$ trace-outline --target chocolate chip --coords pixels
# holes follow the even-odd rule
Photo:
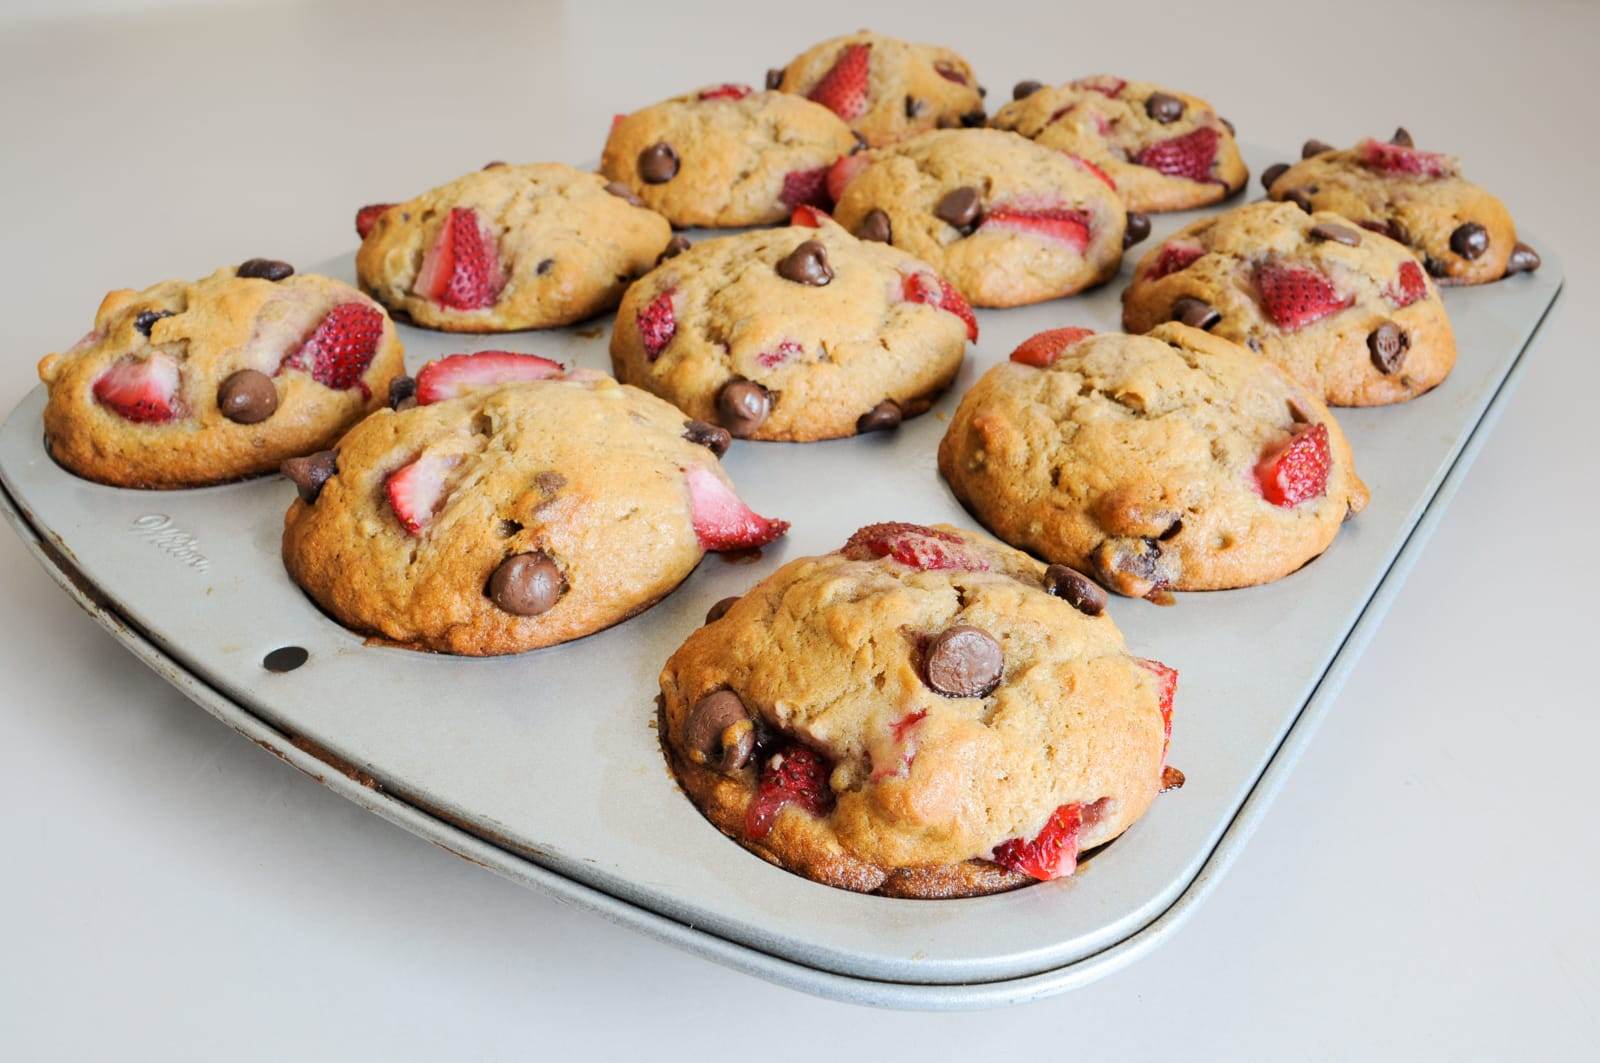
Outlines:
[[[1171,319],[1199,329],[1209,330],[1221,320],[1221,313],[1204,301],[1191,296],[1183,296],[1174,302],[1171,314]]]
[[[856,422],[856,432],[860,434],[894,429],[903,421],[903,415],[900,406],[892,400],[886,399],[862,415]]]
[[[656,264],[658,265],[681,254],[692,246],[690,241],[684,235],[678,234],[672,237],[657,259]]]
[[[962,127],[969,128],[980,128],[985,126],[987,119],[986,114],[981,110],[966,112],[960,118],[960,123]]]
[[[643,150],[638,157],[637,168],[642,179],[649,184],[658,184],[670,181],[679,171],[679,159],[674,149],[668,144],[661,142],[652,145]]]
[[[967,81],[965,74],[953,64],[946,60],[941,60],[934,63],[934,69],[945,79],[958,84],[965,85]]]
[[[146,337],[151,336],[151,331],[156,321],[173,315],[172,311],[155,311],[147,310],[139,313],[135,320],[135,329]]]
[[[604,186],[606,191],[614,196],[621,198],[635,206],[641,207],[645,205],[643,200],[627,185],[619,181],[611,181]],[[644,158],[642,153],[640,161],[641,172],[643,172]],[[671,173],[661,180],[671,179]],[[673,173],[676,173],[675,156]],[[664,145],[657,145],[657,147],[664,147]]]
[[[485,171],[507,166],[506,162],[502,160],[494,160],[487,163],[481,169]]]
[[[297,669],[305,664],[309,658],[309,651],[299,646],[284,646],[271,651],[264,656],[262,664],[266,670],[276,673],[285,673]]]
[[[741,699],[730,690],[722,689],[701,697],[690,709],[683,724],[683,743],[692,760],[724,773],[734,772],[748,764],[755,750],[755,728]]]
[[[1236,136],[1236,129],[1233,123],[1225,117],[1218,116],[1218,121],[1227,131],[1230,136]]]
[[[487,594],[497,607],[510,614],[523,617],[542,614],[554,606],[565,590],[565,582],[559,568],[549,556],[541,552],[517,554],[507,558],[498,565],[488,581]]]
[[[881,209],[874,209],[868,212],[856,229],[855,234],[860,240],[887,243],[892,242],[892,228],[889,215]]]
[[[855,142],[850,154],[855,154],[869,148],[869,143],[863,134],[856,130],[852,130],[852,134]]]
[[[1360,233],[1354,229],[1338,223],[1318,223],[1309,232],[1309,237],[1315,241],[1334,242],[1353,247],[1359,246],[1361,242]]]
[[[717,395],[717,408],[719,417],[728,431],[735,437],[745,438],[754,433],[770,414],[772,403],[771,394],[758,383],[736,377],[725,385]]]
[[[388,407],[395,410],[403,409],[408,400],[414,400],[416,389],[416,380],[408,375],[402,375],[391,379],[388,390]]]
[[[1314,207],[1309,194],[1303,189],[1291,189],[1284,194],[1283,199],[1296,205],[1308,214],[1314,212]]]
[[[1039,80],[1028,79],[1017,82],[1013,89],[1013,100],[1021,100],[1039,91],[1045,86]]]
[[[1451,234],[1449,241],[1450,249],[1467,260],[1474,260],[1482,255],[1489,247],[1489,237],[1487,231],[1481,224],[1474,222],[1467,222],[1456,228]]]
[[[777,90],[782,82],[784,75],[784,68],[769,68],[766,73],[765,78],[765,86],[767,90]]]
[[[1272,184],[1289,169],[1289,164],[1280,162],[1267,167],[1261,174],[1261,182],[1264,188],[1270,191]]]
[[[1374,220],[1370,219],[1358,222],[1361,228],[1375,232],[1402,243],[1408,243],[1408,234],[1401,224],[1393,220]]]
[[[947,193],[939,200],[934,209],[934,215],[959,230],[968,231],[975,225],[981,215],[981,196],[979,190],[971,186],[962,186]]]
[[[536,267],[536,275],[545,275],[552,269],[555,263],[553,258],[547,258],[540,261]]]
[[[942,632],[934,638],[928,647],[925,662],[926,679],[929,686],[938,693],[952,697],[984,697],[997,686],[1002,674],[1004,661],[1001,647],[995,639],[982,629],[968,625],[958,625]]]
[[[785,279],[800,284],[812,286],[825,286],[833,279],[834,274],[829,263],[825,245],[816,240],[807,240],[800,244],[788,255],[777,263],[776,272]]]
[[[1151,232],[1151,223],[1149,217],[1142,212],[1130,211],[1127,215],[1127,219],[1122,248],[1126,249],[1148,238]]]
[[[722,618],[739,599],[739,596],[729,596],[718,601],[709,608],[705,617],[705,623],[710,624]]]
[[[1409,346],[1409,338],[1407,333],[1393,322],[1384,322],[1372,331],[1367,338],[1367,343],[1373,364],[1382,374],[1391,375],[1400,368]]]
[[[237,269],[237,276],[241,278],[257,278],[275,282],[283,280],[294,274],[294,268],[286,262],[262,258],[252,258],[241,264]]]
[[[1431,276],[1442,279],[1448,278],[1449,273],[1447,265],[1441,261],[1436,259],[1431,256],[1424,256],[1423,263],[1425,269]]]
[[[1149,117],[1162,124],[1169,124],[1179,119],[1183,114],[1186,108],[1184,101],[1175,96],[1161,91],[1151,93],[1144,106]]]
[[[1326,152],[1335,150],[1333,146],[1318,139],[1313,138],[1306,141],[1302,147],[1302,160]]]
[[[905,116],[909,119],[915,119],[921,114],[925,107],[924,102],[916,97],[906,96],[904,104],[904,110]]]
[[[1506,275],[1536,271],[1542,264],[1542,259],[1536,250],[1524,243],[1518,242],[1508,259],[1506,270]]]
[[[328,479],[337,473],[337,451],[325,450],[305,456],[286,459],[280,466],[281,473],[295,484],[301,499],[308,503],[315,503]]]
[[[1065,565],[1053,564],[1046,569],[1044,580],[1046,590],[1051,594],[1066,601],[1079,611],[1090,616],[1098,616],[1102,614],[1107,603],[1107,595],[1101,587],[1086,575]]]
[[[977,87],[977,91],[981,99],[987,97],[987,89],[984,85],[980,84]]]
[[[1390,140],[1390,143],[1396,145],[1409,148],[1414,147],[1414,141],[1412,136],[1405,127],[1398,127]]]
[[[685,422],[683,438],[692,443],[706,447],[719,457],[726,453],[731,444],[731,435],[728,430],[701,420],[690,420]]]
[[[241,424],[256,424],[272,416],[278,405],[278,395],[272,379],[258,370],[242,369],[228,376],[218,388],[217,403],[219,410],[226,419]]]

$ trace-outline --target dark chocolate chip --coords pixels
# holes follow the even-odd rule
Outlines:
[[[567,484],[567,479],[562,473],[552,470],[544,470],[535,475],[533,483],[544,497],[549,498],[554,496]]]
[[[1353,247],[1359,246],[1361,242],[1361,237],[1358,231],[1350,227],[1336,223],[1318,223],[1309,232],[1309,236],[1315,241],[1334,242]]]
[[[886,399],[862,415],[856,422],[856,432],[860,434],[894,429],[902,422],[903,416],[900,406],[892,400]]]
[[[905,116],[909,119],[915,119],[921,114],[925,107],[924,102],[916,97],[906,96],[904,104],[904,110]]]
[[[173,312],[164,310],[160,311],[145,310],[139,313],[135,320],[135,329],[146,337],[151,336],[151,331],[156,321],[168,317],[173,316]]]
[[[739,596],[729,596],[718,601],[709,608],[705,617],[705,623],[710,624],[722,618],[739,599]]]
[[[488,581],[487,594],[497,607],[510,614],[523,617],[542,614],[554,606],[566,588],[560,569],[549,556],[541,552],[517,554],[507,558],[498,565]]]
[[[770,414],[772,403],[771,394],[758,383],[736,377],[725,385],[717,395],[717,409],[724,426],[733,436],[743,438],[753,434]]]
[[[1013,100],[1021,100],[1035,93],[1045,87],[1039,80],[1028,79],[1017,82],[1013,89]]]
[[[309,651],[299,646],[284,646],[271,651],[264,656],[262,664],[266,670],[276,673],[284,673],[295,670],[304,665],[309,660]]]
[[[791,253],[777,263],[776,272],[782,277],[795,283],[812,286],[825,286],[833,279],[834,273],[829,263],[825,245],[816,240],[807,240],[798,245]]]
[[[1225,117],[1218,116],[1218,120],[1224,127],[1230,136],[1236,136],[1236,129],[1233,123]]]
[[[1302,160],[1326,152],[1335,150],[1333,146],[1318,139],[1313,138],[1307,140],[1302,147]]]
[[[1369,231],[1375,232],[1402,243],[1408,243],[1408,234],[1401,224],[1393,220],[1369,220],[1358,222],[1360,227]]]
[[[960,116],[960,126],[967,128],[978,128],[983,127],[986,123],[986,114],[981,110],[967,112]]]
[[[1171,319],[1199,329],[1209,330],[1221,320],[1221,313],[1204,301],[1191,296],[1182,296],[1172,306]]]
[[[239,278],[257,278],[275,282],[283,280],[294,274],[293,266],[283,261],[260,258],[252,258],[241,264],[236,271]]]
[[[980,84],[976,87],[980,98],[986,98],[987,94],[987,89],[984,85]]]
[[[670,240],[657,259],[657,265],[675,257],[687,250],[692,246],[688,238],[680,234],[676,234]]]
[[[977,223],[981,213],[981,196],[979,190],[971,186],[962,186],[948,192],[939,200],[934,209],[934,215],[959,230],[968,231]]]
[[[1148,238],[1151,232],[1151,222],[1148,216],[1142,212],[1130,211],[1127,215],[1127,221],[1123,241],[1123,248],[1126,249]]]
[[[936,71],[942,77],[952,82],[963,85],[967,84],[967,79],[964,73],[953,64],[946,60],[935,61],[934,67]]]
[[[230,374],[218,388],[217,403],[219,410],[226,419],[241,424],[256,424],[272,416],[278,405],[278,394],[272,378],[255,369],[243,369]]]
[[[1158,541],[1169,541],[1178,536],[1182,532],[1184,525],[1182,519],[1174,519],[1162,533],[1158,537]]]
[[[669,144],[658,142],[641,151],[637,161],[637,169],[642,179],[649,184],[660,184],[671,180],[679,171],[679,159],[676,152]]]
[[[535,269],[536,275],[545,275],[552,269],[555,263],[553,258],[545,258],[539,262]]]
[[[1424,267],[1430,275],[1440,279],[1448,278],[1449,273],[1447,265],[1441,261],[1436,259],[1431,256],[1425,256],[1423,260]]]
[[[1161,91],[1151,93],[1144,106],[1149,117],[1162,124],[1169,124],[1179,119],[1183,114],[1186,108],[1184,101],[1175,96]]]
[[[869,143],[863,134],[855,130],[851,130],[855,143],[851,151],[852,155],[869,148]]]
[[[934,691],[950,697],[984,697],[997,686],[1002,675],[1004,662],[1001,647],[991,635],[979,628],[968,625],[958,625],[942,632],[933,639],[927,649],[925,664],[926,681]]]
[[[630,203],[635,206],[641,207],[645,205],[642,199],[627,185],[619,181],[610,181],[605,186],[605,190],[609,193]],[[643,168],[643,155],[641,155],[641,173]],[[670,174],[662,180],[670,178]]]
[[[388,390],[388,406],[392,409],[399,410],[409,400],[414,399],[416,391],[416,380],[408,375],[402,375],[391,379]]]
[[[766,73],[765,78],[765,86],[767,90],[777,90],[782,82],[784,75],[784,68],[769,68]]]
[[[1391,144],[1409,148],[1414,147],[1414,141],[1412,136],[1406,128],[1402,126],[1397,128],[1390,140]]]
[[[502,160],[494,160],[485,164],[481,169],[486,171],[507,166],[506,162]]]
[[[692,443],[706,447],[719,457],[726,453],[731,444],[731,435],[727,429],[699,420],[690,420],[685,422],[683,438]]]
[[[1051,594],[1066,601],[1081,612],[1090,616],[1098,616],[1102,614],[1107,603],[1107,594],[1097,583],[1079,571],[1064,565],[1052,564],[1046,570],[1044,578],[1046,590]]]
[[[1536,250],[1524,243],[1518,242],[1508,259],[1506,270],[1506,275],[1536,271],[1542,264],[1542,259]]]
[[[1449,244],[1452,251],[1467,260],[1475,260],[1488,250],[1489,238],[1487,231],[1481,224],[1474,222],[1466,222],[1455,229],[1451,234]]]
[[[324,450],[305,456],[286,459],[280,466],[280,472],[294,483],[302,500],[308,503],[315,503],[328,479],[337,473],[337,452],[333,450]]]
[[[725,773],[737,771],[749,763],[755,749],[755,728],[741,699],[730,690],[722,689],[702,697],[690,709],[683,724],[683,743],[692,759]]]
[[[867,213],[855,231],[855,235],[861,240],[888,243],[892,242],[892,227],[889,215],[881,209],[873,209]]]
[[[1267,167],[1261,174],[1261,182],[1264,188],[1270,191],[1272,184],[1289,169],[1289,164],[1280,162]]]
[[[1382,374],[1391,375],[1400,368],[1409,346],[1409,335],[1393,322],[1384,322],[1372,331],[1367,338],[1367,343],[1373,364]]]
[[[1288,202],[1292,202],[1308,214],[1314,212],[1314,207],[1309,194],[1303,189],[1289,189],[1282,198]]]

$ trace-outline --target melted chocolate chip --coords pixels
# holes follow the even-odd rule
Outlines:
[[[252,258],[241,264],[237,269],[237,276],[241,278],[257,278],[275,282],[283,280],[295,273],[293,266],[283,261],[260,258]]]
[[[799,245],[787,256],[778,262],[776,268],[778,275],[795,283],[812,286],[826,286],[835,276],[829,263],[825,245],[816,240],[806,240]]]
[[[726,453],[731,444],[731,435],[727,429],[699,420],[690,420],[685,422],[683,438],[692,443],[706,447],[719,458]]]
[[[960,117],[959,123],[961,127],[968,128],[979,128],[984,126],[987,120],[985,112],[981,110],[977,110],[964,113]]]
[[[555,263],[553,258],[547,258],[540,261],[535,269],[536,275],[545,275],[553,268]]]
[[[1449,244],[1452,251],[1467,260],[1474,260],[1486,252],[1489,246],[1489,236],[1486,229],[1481,224],[1474,222],[1467,222],[1456,228],[1450,235]]]
[[[1182,296],[1172,306],[1171,319],[1199,329],[1209,330],[1221,320],[1221,313],[1204,301],[1191,296]]]
[[[905,116],[909,119],[915,119],[924,111],[925,105],[923,101],[915,97],[907,96],[904,103],[904,110]]]
[[[404,375],[391,379],[388,390],[388,405],[391,409],[398,410],[415,404],[416,382],[414,378]]]
[[[956,228],[965,232],[970,230],[977,222],[981,214],[981,195],[974,186],[962,186],[948,192],[937,203],[934,210],[935,216]]]
[[[1361,242],[1361,237],[1358,231],[1350,227],[1336,223],[1318,223],[1309,232],[1310,238],[1315,241],[1334,242],[1353,247],[1359,246]]]
[[[772,400],[770,393],[758,383],[736,377],[725,385],[717,395],[717,408],[719,417],[732,436],[743,438],[753,434],[771,413]]]
[[[506,162],[502,160],[494,160],[485,164],[481,169],[485,171],[507,166]]]
[[[1426,271],[1435,278],[1446,279],[1449,275],[1448,267],[1441,261],[1434,258],[1430,255],[1424,257],[1423,264]]]
[[[1391,144],[1409,148],[1414,147],[1414,141],[1412,136],[1406,128],[1402,126],[1397,128],[1390,140]]]
[[[1518,242],[1508,259],[1506,270],[1506,275],[1536,271],[1542,264],[1542,259],[1536,250],[1524,243]]]
[[[889,215],[881,209],[873,209],[866,214],[854,233],[860,240],[887,243],[892,242],[892,228]]]
[[[606,191],[614,196],[621,198],[635,206],[641,207],[645,205],[642,199],[627,185],[619,181],[610,181],[604,186]],[[643,169],[643,155],[641,155],[641,173]],[[670,179],[670,174],[662,180]]]
[[[228,376],[218,388],[217,401],[218,409],[226,419],[240,424],[256,424],[272,416],[278,407],[278,394],[272,378],[256,369],[242,369]]]
[[[641,152],[637,161],[637,168],[642,180],[651,184],[665,183],[675,177],[679,169],[679,157],[671,146],[663,142],[651,145]]]
[[[734,772],[748,764],[755,750],[755,728],[741,699],[730,690],[722,689],[701,697],[690,709],[683,724],[683,743],[692,760],[724,773]]]
[[[1041,90],[1044,86],[1042,82],[1030,78],[1016,83],[1013,89],[1013,100],[1021,100]]]
[[[981,628],[959,624],[936,635],[928,647],[925,660],[926,681],[934,691],[950,697],[984,697],[997,686],[1002,675],[1004,662],[1002,650],[997,641]]]
[[[1046,570],[1044,577],[1045,589],[1051,594],[1066,601],[1079,611],[1090,616],[1098,616],[1102,614],[1107,603],[1107,593],[1090,578],[1077,570],[1064,565],[1052,564]]]
[[[1261,174],[1261,183],[1265,189],[1270,190],[1273,183],[1289,169],[1289,164],[1280,162],[1267,167]]]
[[[709,624],[721,619],[738,600],[739,596],[729,596],[718,601],[709,608],[705,617],[705,623]]]
[[[784,68],[769,68],[766,73],[765,78],[765,88],[770,91],[778,89],[784,77]]]
[[[276,673],[285,673],[297,669],[305,664],[309,658],[309,651],[299,646],[284,646],[271,651],[264,656],[262,664],[266,670]]]
[[[1284,201],[1291,202],[1307,213],[1314,213],[1314,208],[1310,196],[1305,189],[1289,189],[1282,197]]]
[[[139,313],[135,319],[135,329],[148,338],[156,321],[164,318],[173,316],[173,312],[164,310],[160,311],[145,310]]]
[[[891,430],[899,426],[903,418],[901,407],[892,400],[885,399],[857,419],[856,428],[857,434]]]
[[[1335,150],[1333,146],[1314,138],[1306,140],[1302,147],[1302,160],[1326,152]]]
[[[1394,322],[1384,322],[1369,333],[1367,343],[1373,364],[1382,374],[1391,375],[1400,368],[1409,347],[1409,335]]]
[[[677,234],[672,237],[657,259],[657,265],[675,257],[687,250],[692,246],[687,237]]]
[[[305,456],[287,459],[280,466],[280,472],[294,483],[301,499],[309,504],[316,501],[328,479],[337,473],[337,451],[325,450]]]
[[[869,143],[863,134],[856,130],[852,130],[852,134],[855,142],[850,154],[855,154],[861,151],[868,149]]]
[[[1148,216],[1142,212],[1130,211],[1127,215],[1127,221],[1122,245],[1126,249],[1148,238],[1151,232],[1151,222]]]
[[[934,68],[940,76],[954,83],[963,85],[967,84],[966,75],[952,63],[946,60],[941,60],[934,63]]]
[[[565,582],[559,568],[549,556],[541,552],[515,554],[503,560],[496,568],[488,581],[487,594],[498,608],[513,615],[526,617],[542,614],[554,606],[565,590]]]
[[[1184,101],[1168,93],[1158,91],[1151,94],[1145,105],[1147,115],[1159,123],[1169,124],[1179,119],[1183,114],[1186,108]]]

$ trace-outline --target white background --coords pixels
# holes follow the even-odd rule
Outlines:
[[[1028,1058],[1595,1059],[1600,1048],[1593,753],[1600,733],[1596,656],[1597,358],[1588,316],[1594,301],[1598,4],[1352,3],[1295,7],[1245,0],[1186,5],[921,3],[901,9],[815,0],[793,5],[416,3],[122,5],[80,0],[61,18],[29,0],[0,15],[0,194],[8,229],[0,258],[0,410],[34,386],[34,361],[81,336],[102,293],[265,254],[307,265],[349,250],[354,207],[413,194],[491,159],[588,161],[597,155],[610,115],[706,82],[759,79],[815,40],[862,25],[960,48],[999,100],[1023,76],[1057,80],[1104,69],[1205,94],[1250,139],[1294,155],[1307,135],[1344,143],[1406,123],[1423,146],[1451,150],[1568,264],[1567,290],[1503,419],[1389,617],[1267,821],[1215,894],[1170,943],[1129,969],[1070,995],[1007,1011],[962,1015],[894,1014],[822,1002],[723,970],[506,883],[357,810],[225,729],[135,662],[60,593],[9,534],[0,533],[0,932],[0,1055],[8,1059],[464,1059],[606,1057],[816,1059],[825,1043],[868,1058],[981,1054]]]

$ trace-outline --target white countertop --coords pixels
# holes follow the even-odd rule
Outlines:
[[[500,880],[360,811],[227,730],[138,663],[60,593],[11,534],[0,534],[0,812],[9,854],[0,881],[0,1033],[7,1059],[272,1059],[353,1055],[389,1060],[607,1057],[815,1059],[825,1038],[865,1055],[997,1053],[1023,1058],[1597,1058],[1600,925],[1594,900],[1600,854],[1587,769],[1600,735],[1595,657],[1600,468],[1592,429],[1600,354],[1579,329],[1594,298],[1597,5],[1345,2],[1327,32],[1304,31],[1315,10],[1239,0],[1175,8],[1041,4],[997,8],[928,0],[904,12],[820,0],[773,10],[682,2],[643,7],[475,2],[218,5],[51,19],[0,15],[0,185],[7,209],[0,410],[34,386],[33,362],[82,334],[102,293],[262,254],[312,264],[350,249],[355,206],[410,194],[495,158],[591,160],[612,114],[708,81],[754,80],[816,39],[863,25],[959,48],[1000,100],[1014,81],[1110,70],[1191,89],[1213,100],[1251,142],[1279,144],[1288,160],[1309,135],[1341,143],[1405,123],[1424,145],[1450,149],[1568,264],[1567,286],[1517,394],[1315,742],[1238,863],[1174,939],[1125,971],[1062,997],[996,1013],[933,1015],[878,1012],[814,1000],[714,966]]]

